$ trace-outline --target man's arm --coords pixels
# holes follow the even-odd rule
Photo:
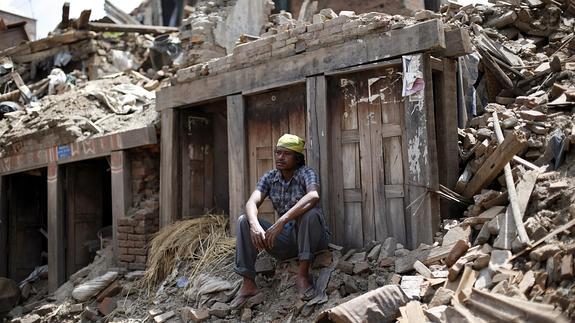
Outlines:
[[[260,225],[257,217],[258,213],[258,208],[262,203],[264,199],[262,192],[256,189],[252,194],[245,205],[246,209],[246,215],[250,228],[250,235],[253,245],[259,250],[265,249],[265,231]]]
[[[276,238],[283,229],[284,225],[290,221],[298,218],[312,208],[318,203],[319,199],[319,194],[316,186],[311,186],[313,187],[308,188],[308,192],[291,208],[274,223],[266,232],[266,237],[265,241],[267,250],[273,248]]]

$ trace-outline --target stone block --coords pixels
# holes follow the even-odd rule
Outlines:
[[[224,318],[229,314],[230,310],[230,309],[229,305],[221,302],[215,302],[209,310],[209,314],[215,316],[219,318]]]
[[[181,311],[181,318],[184,323],[187,322],[202,322],[208,319],[209,319],[210,315],[208,309],[203,308],[201,309],[194,309],[190,307],[184,307]]]

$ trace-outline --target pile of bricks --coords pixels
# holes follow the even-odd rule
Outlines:
[[[224,57],[213,59],[205,63],[198,64],[178,70],[176,80],[179,83],[187,82],[208,75],[212,75],[260,64],[272,60],[290,56],[349,41],[355,40],[365,35],[384,32],[395,29],[399,29],[415,23],[414,19],[401,16],[393,16],[383,13],[369,13],[356,15],[352,12],[341,12],[339,16],[331,11],[330,15],[315,14],[312,25],[300,22],[287,24],[285,28],[272,29],[257,40],[237,45],[232,53]]]
[[[144,270],[147,259],[147,246],[155,234],[159,229],[159,204],[157,200],[151,200],[141,203],[146,207],[138,210],[130,217],[118,219],[118,232],[117,236],[118,242],[118,261],[119,266],[133,270]]]

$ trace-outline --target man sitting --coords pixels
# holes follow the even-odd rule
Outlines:
[[[296,279],[296,285],[301,298],[306,301],[316,296],[310,277],[309,270],[315,252],[328,248],[329,234],[319,202],[319,179],[316,172],[305,165],[304,150],[304,140],[294,135],[285,134],[278,141],[275,152],[276,169],[269,171],[258,181],[256,189],[251,195],[246,204],[246,213],[238,218],[237,232],[235,272],[243,277],[243,285],[230,305],[234,309],[241,308],[249,298],[257,293],[255,264],[258,253],[262,250],[281,260],[298,257],[298,273]],[[266,197],[270,199],[279,217],[273,225],[262,219],[258,219],[258,209]]]

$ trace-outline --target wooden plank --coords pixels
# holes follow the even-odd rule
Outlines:
[[[48,275],[48,288],[50,292],[54,292],[65,280],[65,259],[64,218],[63,191],[63,184],[62,169],[57,164],[53,163],[48,166],[47,185],[47,204],[48,234],[48,264],[49,268]]]
[[[139,25],[127,25],[123,24],[121,25],[113,23],[109,23],[89,22],[86,27],[89,30],[99,32],[118,32],[133,33],[156,34],[154,35],[167,33],[178,32],[178,27],[159,26]]]
[[[229,195],[230,233],[236,234],[236,228],[237,220],[244,211],[244,206],[248,193],[247,182],[248,184],[248,164],[246,139],[245,104],[244,98],[239,94],[227,96],[228,141]]]
[[[69,25],[70,20],[69,17],[70,3],[68,2],[64,2],[62,9],[62,18],[59,27],[61,27],[63,29],[67,28]]]
[[[433,198],[428,190],[431,189],[433,172],[431,143],[429,135],[432,122],[429,115],[430,109],[427,107],[433,103],[428,101],[428,95],[424,89],[405,98],[405,139],[407,146],[407,182],[409,189],[407,201],[409,206],[406,217],[407,231],[407,246],[414,249],[421,243],[431,244],[433,237],[435,217],[432,210]],[[424,74],[425,90],[432,86],[426,70],[428,66],[425,62],[424,55],[418,54],[409,57],[417,62],[408,69],[404,68],[404,75],[408,72],[419,72],[408,70],[414,68]]]
[[[178,207],[180,199],[180,191],[178,188],[180,185],[180,171],[178,167],[179,141],[177,128],[178,122],[178,115],[179,111],[175,110],[166,110],[161,113],[161,144],[160,175],[160,228],[166,227],[180,217]]]
[[[403,98],[401,96],[401,76],[398,75],[399,69],[397,65],[386,69],[386,74],[387,92],[384,93],[385,97],[381,103],[381,111],[384,134],[387,128],[399,125],[400,131],[398,135],[383,138],[383,149],[385,176],[385,184],[386,212],[390,235],[396,238],[399,243],[406,244],[406,234],[404,204],[405,189],[404,188],[404,160],[402,146],[402,140],[403,128],[401,115],[402,115]]]
[[[525,136],[518,132],[513,132],[505,139],[487,159],[468,184],[463,194],[466,197],[471,198],[483,188],[492,182],[500,173],[508,162],[512,160],[513,156],[524,148],[526,141]]]
[[[406,306],[406,311],[405,311],[407,323],[411,323],[426,322],[427,320],[420,303],[417,301],[410,301]]]
[[[320,163],[319,167],[320,183],[320,190],[321,204],[324,211],[328,210],[329,202],[331,197],[330,182],[332,180],[331,165],[331,158],[329,158],[330,150],[329,140],[331,136],[331,132],[329,127],[327,94],[327,81],[325,76],[316,76],[315,98],[317,121],[317,125]],[[335,225],[334,221],[331,221],[329,216],[326,217],[331,232],[335,232]]]
[[[445,36],[443,30],[443,24],[438,20],[430,20],[405,28],[366,36],[360,39],[353,40],[337,45],[302,53],[298,55],[275,60],[256,66],[249,67],[199,79],[186,83],[179,84],[162,89],[157,95],[157,102],[156,109],[161,110],[188,105],[231,94],[264,86],[266,84],[295,81],[307,76],[319,74],[324,72],[396,57],[410,53],[445,48]]]
[[[0,176],[0,277],[8,277],[8,227],[7,192],[7,184],[8,178],[5,176]]]
[[[128,210],[131,206],[132,202],[132,186],[130,160],[128,153],[123,150],[111,152],[111,193],[113,197],[112,200],[112,233],[114,249],[114,264],[118,258],[117,235],[118,219],[125,217]]]
[[[458,120],[457,113],[457,96],[453,94],[457,92],[456,73],[456,60],[445,58],[443,61],[443,70],[435,85],[438,89],[435,99],[435,111],[437,142],[437,149],[438,163],[444,169],[452,169],[454,170],[459,168],[459,161],[457,125]],[[450,189],[455,190],[458,179],[458,172],[448,171],[440,171],[438,175],[439,177],[439,183]],[[440,206],[442,214],[453,214],[457,209],[457,205],[442,198]]]
[[[344,187],[342,141],[342,117],[345,110],[343,95],[338,91],[334,93],[335,89],[339,90],[339,79],[333,78],[328,80],[329,83],[327,88],[329,104],[333,111],[330,115],[329,123],[332,135],[328,137],[329,141],[331,165],[331,171],[334,175],[329,182],[330,200],[329,206],[324,206],[329,208],[328,221],[332,223],[334,227],[332,232],[334,235],[333,239],[335,243],[343,245],[345,232],[344,230],[345,226],[344,191]]]
[[[316,91],[316,85],[317,81],[316,77],[308,77],[306,80],[306,96],[307,100],[306,109],[306,129],[307,139],[306,143],[307,157],[307,164],[319,173],[320,169],[320,162],[319,139],[317,119]]]
[[[449,254],[455,245],[456,244],[450,244],[452,245],[434,247],[429,249],[423,250],[416,249],[412,251],[406,256],[396,259],[395,264],[395,273],[404,273],[413,270],[414,263],[418,260],[424,264],[429,266],[435,262],[446,258]]]
[[[435,118],[434,85],[430,61],[432,57],[428,54],[424,54],[423,66],[424,72],[424,78],[427,82],[424,90],[425,94],[425,103],[427,111],[427,138],[429,149],[429,187],[435,192],[440,191],[439,180],[439,165],[437,162],[438,159]],[[429,194],[430,209],[428,214],[426,214],[428,229],[419,242],[426,242],[430,244],[433,242],[433,237],[434,231],[439,227],[441,219],[439,200],[439,195],[435,194]]]
[[[364,245],[376,239],[375,225],[374,194],[374,187],[373,176],[374,169],[372,155],[373,144],[371,140],[371,111],[369,102],[359,102],[357,105],[360,140],[359,144],[360,148],[360,162],[361,186],[363,199],[362,208],[362,219],[363,237]],[[361,93],[368,90],[365,88],[358,91]]]
[[[382,107],[381,103],[383,90],[388,84],[379,75],[379,71],[374,71],[378,77],[372,78],[368,78],[368,98],[369,102],[368,119],[364,121],[369,125],[371,152],[372,174],[373,208],[375,235],[375,241],[382,241],[389,236],[390,231],[388,227],[386,204],[385,177],[384,160],[383,145],[384,129],[389,129],[389,127],[384,127],[382,123]],[[398,132],[401,133],[401,129],[398,125]]]

